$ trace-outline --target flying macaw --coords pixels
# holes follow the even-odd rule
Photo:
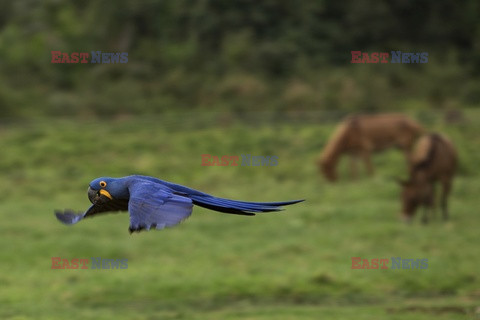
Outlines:
[[[161,229],[179,224],[190,216],[193,208],[193,204],[216,211],[232,214],[252,216],[259,212],[265,212],[280,211],[282,206],[294,204],[305,200],[300,200],[277,202],[246,202],[220,198],[180,185],[161,180],[154,177],[135,175],[119,178],[103,177],[93,180],[90,184],[88,190],[88,197],[92,204],[83,214],[77,214],[71,210],[55,211],[56,218],[63,223],[69,225],[75,224],[87,217],[91,217],[101,213],[120,211],[129,211],[130,217],[129,233],[138,232],[152,228]]]

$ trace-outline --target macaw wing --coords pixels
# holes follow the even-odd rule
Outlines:
[[[100,199],[104,201],[98,201],[94,204],[85,212],[84,216],[87,217],[96,215],[102,213],[116,212],[123,211],[127,211],[128,207],[129,199],[115,199],[111,200],[103,196]]]
[[[56,210],[55,213],[57,219],[61,222],[67,225],[72,225],[77,223],[83,219],[84,217],[84,213],[77,213],[74,211],[70,209],[65,209],[67,210],[61,211]]]
[[[72,210],[68,209],[63,211],[55,211],[55,215],[59,221],[67,225],[75,224],[87,217],[94,216],[101,213],[124,211],[128,211],[128,199],[119,199],[111,200],[105,197],[99,201],[92,205],[83,213],[78,213]]]
[[[130,225],[129,229],[130,233],[135,231],[148,230],[152,228],[161,229],[173,226],[178,224],[190,216],[193,208],[192,200],[184,196],[173,193],[171,189],[165,186],[149,182],[142,182],[130,189],[130,199],[128,204],[130,216]]]

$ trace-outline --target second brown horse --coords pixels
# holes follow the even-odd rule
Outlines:
[[[453,180],[457,166],[458,158],[455,148],[451,141],[443,135],[432,133],[423,136],[419,139],[414,148],[409,161],[409,179],[405,181],[399,181],[403,188],[401,197],[402,203],[402,216],[406,222],[410,222],[415,214],[417,207],[422,206],[425,208],[422,222],[427,223],[429,212],[434,212],[435,206],[435,185],[439,182],[442,188],[440,199],[440,203],[444,221],[449,218],[447,201],[451,189]]]

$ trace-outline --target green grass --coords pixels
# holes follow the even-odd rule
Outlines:
[[[427,226],[421,225],[418,214],[412,226],[404,225],[399,218],[399,188],[390,177],[406,175],[403,156],[394,150],[375,156],[377,175],[349,182],[346,161],[341,164],[341,181],[333,186],[320,178],[313,164],[334,124],[311,121],[275,121],[258,119],[254,122],[197,114],[151,119],[127,119],[103,122],[40,121],[34,124],[19,123],[0,126],[0,205],[2,249],[0,253],[0,318],[7,319],[239,319],[465,319],[479,316],[480,286],[478,244],[480,185],[477,168],[480,158],[480,113],[470,109],[467,123],[460,126],[446,126],[438,119],[429,124],[430,128],[448,133],[459,148],[461,166],[451,199],[451,220],[444,224],[439,216]],[[86,187],[92,179],[101,176],[122,176],[136,173],[150,175],[189,186],[218,196],[253,201],[270,201],[306,198],[306,202],[287,208],[285,212],[245,217],[221,214],[197,207],[187,221],[173,229],[128,235],[128,214],[109,215],[85,221],[73,227],[62,226],[53,216],[53,210],[67,208],[82,210],[87,209]],[[429,258],[427,270],[351,270],[351,259],[354,255],[366,258]],[[201,154],[216,155],[279,155],[279,165],[275,167],[201,167]],[[128,270],[51,270],[51,257],[128,259]]]

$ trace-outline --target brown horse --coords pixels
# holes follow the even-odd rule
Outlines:
[[[340,123],[330,138],[321,155],[317,161],[317,165],[327,179],[332,182],[337,179],[336,171],[336,167],[340,158],[344,154],[349,154],[351,157],[351,167],[352,175],[356,177],[356,165],[355,158],[361,158],[364,162],[369,174],[373,174],[373,169],[370,158],[371,153],[381,151],[387,148],[396,147],[403,150],[407,156],[414,142],[423,131],[422,127],[418,123],[406,116],[401,114],[381,114],[377,115],[366,115],[350,116]]]
[[[418,206],[425,206],[424,215],[422,219],[424,223],[428,222],[428,211],[434,211],[435,193],[435,185],[438,181],[442,184],[441,203],[441,207],[444,220],[448,219],[447,199],[451,189],[453,179],[457,165],[457,154],[453,145],[445,136],[434,133],[428,135],[422,136],[417,143],[410,158],[409,171],[410,175],[407,181],[399,181],[403,187],[402,198],[402,216],[407,222],[411,221]]]

